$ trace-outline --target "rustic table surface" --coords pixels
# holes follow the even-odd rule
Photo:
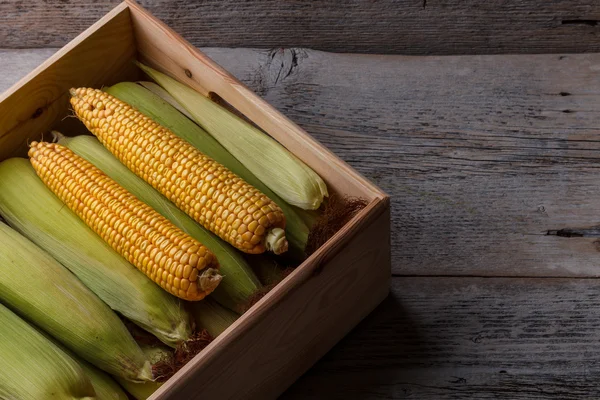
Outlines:
[[[205,48],[210,56],[389,194],[392,199],[392,284],[389,298],[284,394],[283,398],[446,399],[578,399],[599,397],[600,349],[600,185],[600,54],[421,56],[339,54],[301,48],[268,50]],[[302,19],[302,1],[265,31],[262,46],[310,43],[333,51],[445,53],[561,52],[600,51],[598,24],[600,8],[597,2],[556,0],[540,8],[540,0],[521,1],[517,7],[495,0],[478,7],[475,1],[456,2],[461,6],[423,0],[403,9],[403,16],[375,11],[363,1],[351,1],[355,14],[343,14],[319,1],[323,11],[311,19]],[[0,3],[0,83],[0,93],[53,53],[56,49],[111,7],[93,1],[79,0],[61,11],[62,1],[52,1],[54,13],[65,13],[65,29],[47,24],[46,0],[29,4],[37,13],[27,13],[15,3]],[[207,28],[199,32],[189,26],[194,4],[176,0],[181,10],[161,15],[163,2],[150,2],[155,12],[196,44],[210,43],[225,46],[248,45],[243,34],[258,17],[235,2],[204,2]],[[379,36],[343,34],[348,40],[328,39],[329,20],[359,15],[343,24],[361,28],[361,18],[381,22],[374,29]],[[287,31],[286,19],[303,21],[312,33],[297,37]],[[447,35],[442,42],[430,25],[422,25],[424,12],[437,21]],[[237,18],[239,32],[218,30],[226,16]],[[268,18],[280,2],[261,1],[262,17]],[[408,25],[389,29],[401,20]],[[484,32],[476,37],[465,33]],[[504,35],[493,34],[502,28]]]

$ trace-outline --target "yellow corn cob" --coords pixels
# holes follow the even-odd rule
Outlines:
[[[213,291],[222,278],[217,272],[218,264],[213,254],[201,244],[180,230],[150,207],[128,192],[94,166],[65,147],[57,144],[41,142],[32,142],[29,152],[30,160],[39,177],[62,201],[115,250],[168,292],[185,300],[200,300]]]
[[[256,254],[269,250],[277,254],[287,251],[288,245],[285,235],[285,218],[283,212],[273,201],[220,164],[200,152],[187,142],[125,103],[106,93],[96,89],[79,88],[71,90],[71,103],[77,115],[91,132],[118,158],[131,170],[149,183],[199,223],[239,249],[247,253]]]

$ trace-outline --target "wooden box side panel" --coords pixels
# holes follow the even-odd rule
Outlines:
[[[80,86],[102,87],[125,79],[134,79],[138,74],[132,61],[136,51],[132,31],[129,10],[126,4],[121,4],[59,51],[39,67],[29,74],[0,97],[0,161],[8,157],[26,154],[27,143],[40,137],[51,128],[55,128],[69,114],[69,88]]]
[[[130,6],[134,33],[140,60],[192,87],[205,95],[215,93],[226,101],[286,147],[298,157],[313,168],[327,183],[330,188],[337,192],[370,200],[383,197],[383,193],[375,186],[351,168],[294,123],[271,106],[234,77],[201,52],[187,42],[160,21],[155,18],[134,2],[127,2]]]
[[[185,367],[150,399],[261,399],[275,398],[288,387],[378,305],[388,295],[390,275],[390,217],[388,200],[384,200],[372,208],[374,214],[356,223],[354,233],[345,237],[343,247],[336,249],[331,255],[325,248],[316,258],[299,268],[207,348],[202,354]]]

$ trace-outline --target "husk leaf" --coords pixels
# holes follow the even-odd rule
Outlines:
[[[195,319],[197,327],[207,330],[210,335],[215,338],[224,331],[239,318],[239,315],[223,307],[218,303],[210,298],[204,299],[206,301],[190,303],[191,312]]]

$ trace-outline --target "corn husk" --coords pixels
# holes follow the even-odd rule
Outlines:
[[[246,257],[251,264],[253,270],[263,285],[272,285],[277,283],[282,280],[283,274],[283,268],[270,258],[262,255],[254,256],[255,255],[250,255]]]
[[[151,118],[177,135],[190,143],[203,153],[226,167],[266,195],[280,206],[286,217],[286,236],[290,245],[289,253],[294,257],[299,259],[304,257],[304,250],[307,241],[309,230],[298,209],[288,204],[271,190],[230,153],[213,137],[160,97],[137,84],[129,82],[122,82],[104,90],[108,93],[131,105],[147,116]],[[144,83],[171,101],[174,101],[167,92],[159,86],[150,82]],[[177,102],[173,103],[180,107]]]
[[[41,328],[79,356],[107,372],[132,380],[146,381],[152,379],[151,365],[117,315],[76,277],[48,254],[20,234],[3,223],[0,223],[0,290],[0,301],[16,312],[22,317]]]
[[[145,400],[151,396],[163,383],[155,382],[135,383],[118,378],[116,379],[125,389],[125,390],[137,400]],[[140,346],[146,355],[154,365],[158,362],[172,357],[172,353],[166,348],[158,346],[159,347],[140,344]],[[196,303],[205,303],[203,301]]]
[[[220,265],[220,273],[225,277],[211,296],[227,307],[235,310],[260,288],[261,284],[239,252],[233,247],[202,227],[180,210],[151,186],[132,172],[108,151],[96,138],[89,136],[79,136],[71,138],[63,137],[58,142],[69,148],[75,153],[93,164],[131,193],[150,206],[185,232],[209,248],[216,256]]]
[[[95,391],[97,400],[128,400],[128,396],[115,380],[105,373],[84,361],[77,360],[79,363],[85,374],[90,380]],[[145,383],[136,383],[142,385]],[[152,381],[147,383],[153,383]]]
[[[89,379],[95,391],[95,399],[100,400],[130,400],[124,391],[111,376],[80,358],[74,353],[64,346],[53,337],[36,326],[30,325],[34,329],[57,347],[77,363],[82,369],[85,374]],[[144,352],[144,357],[149,360],[146,354]]]
[[[206,301],[190,303],[190,308],[198,327],[206,329],[213,338],[217,337],[239,318],[239,315],[229,310],[224,308],[218,303],[209,298],[205,300]]]
[[[111,248],[49,190],[38,177],[26,159],[14,158],[0,162],[0,214],[14,228],[47,252],[71,271],[92,291],[114,310],[123,315],[167,344],[174,347],[179,343],[189,339],[191,333],[190,316],[184,309],[180,301],[166,292],[129,263]]]
[[[23,400],[58,399],[84,399],[89,400],[96,399],[94,389],[90,380],[85,374],[81,366],[68,355],[28,324],[7,308],[0,304],[0,357],[2,364],[0,371],[0,399]]]

